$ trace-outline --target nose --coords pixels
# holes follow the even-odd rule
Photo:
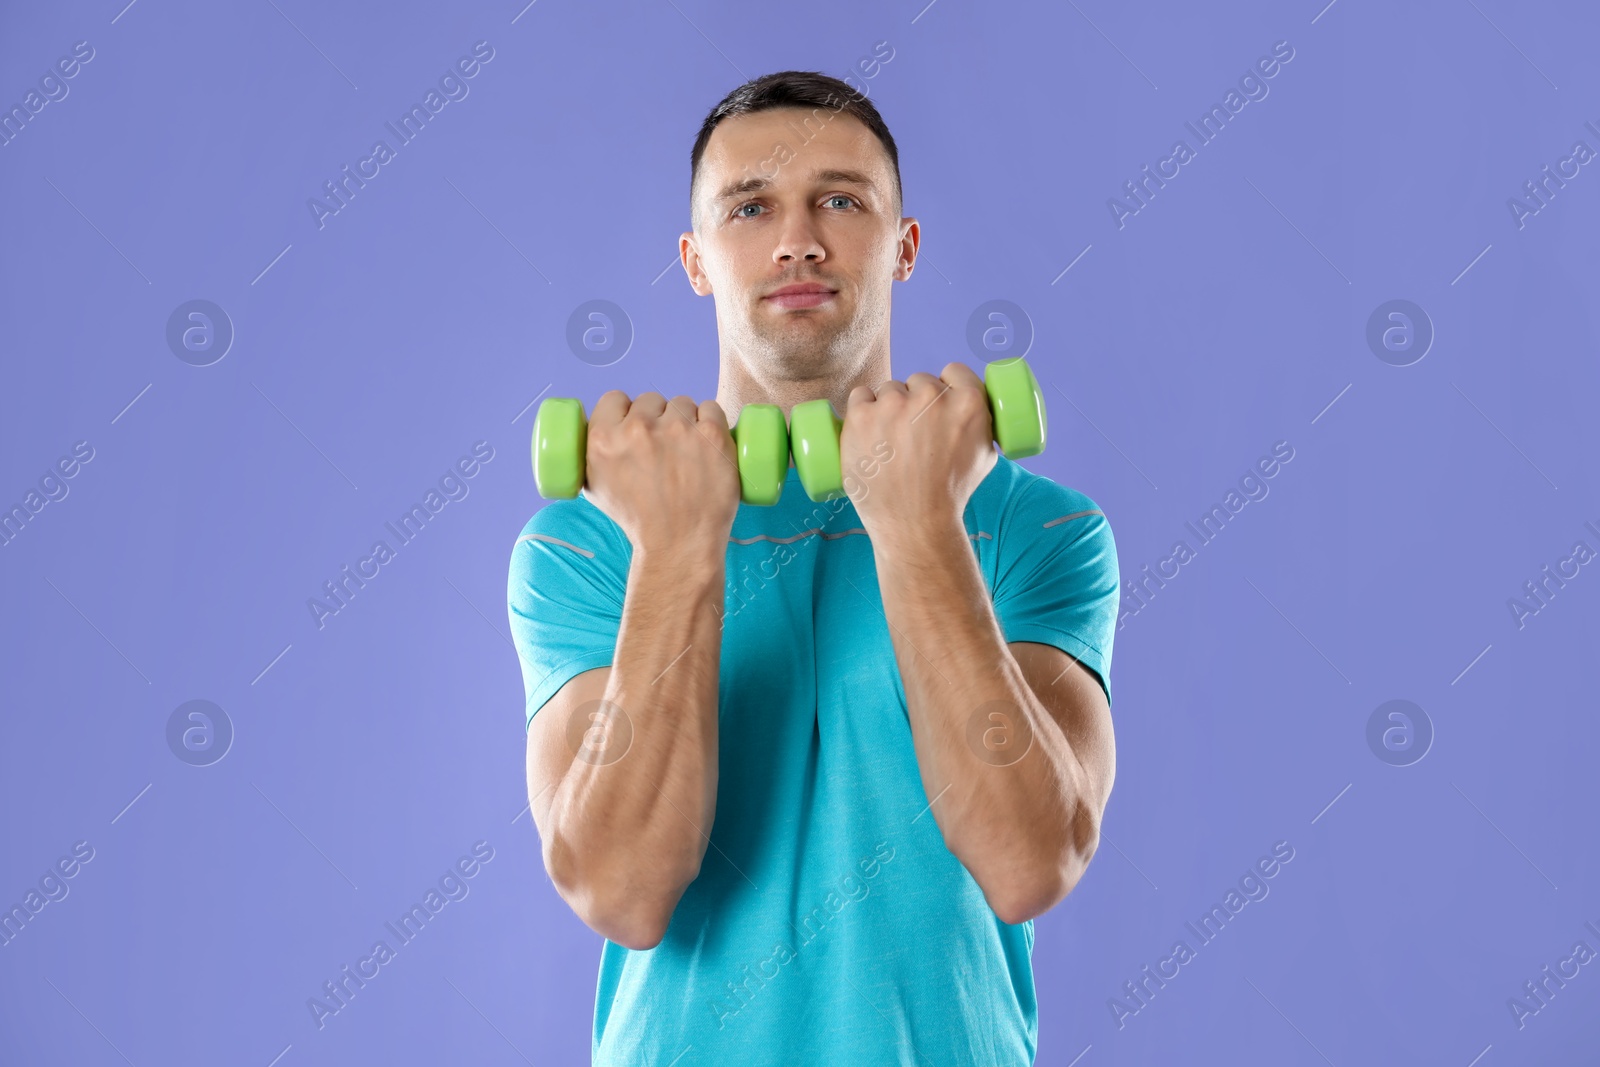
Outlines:
[[[773,255],[775,261],[786,266],[802,259],[810,263],[819,263],[826,259],[826,253],[817,235],[811,220],[803,214],[790,214],[783,224]]]

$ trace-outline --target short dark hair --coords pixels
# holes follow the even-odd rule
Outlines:
[[[729,93],[706,115],[693,147],[691,157],[691,219],[693,215],[693,195],[701,160],[714,129],[726,118],[780,108],[827,109],[834,114],[845,113],[854,116],[877,137],[887,154],[893,176],[897,211],[903,207],[903,196],[896,144],[879,112],[869,99],[844,81],[819,72],[791,70],[768,74],[746,82]]]

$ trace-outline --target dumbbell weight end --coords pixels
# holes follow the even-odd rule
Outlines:
[[[532,462],[538,493],[546,499],[569,499],[577,496],[584,483],[587,436],[587,422],[581,402],[574,398],[549,398],[542,402],[535,421],[531,440]]]
[[[993,421],[995,439],[1006,458],[1014,460],[1034,456],[1044,452],[1046,436],[1046,414],[1040,387],[1032,370],[1022,357],[1008,357],[985,365],[984,378]]]

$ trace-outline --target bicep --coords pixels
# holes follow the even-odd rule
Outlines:
[[[1015,641],[1007,644],[1031,689],[1049,713],[1086,775],[1097,815],[1102,813],[1109,798],[1115,773],[1115,749],[1113,725],[1106,694],[1096,674],[1057,646],[1037,642]]]
[[[528,792],[533,818],[543,843],[549,843],[551,836],[551,809],[556,787],[570,768],[588,727],[588,723],[574,723],[575,716],[586,716],[585,704],[593,707],[604,695],[611,671],[610,665],[583,671],[572,677],[533,716],[527,732],[526,768]]]

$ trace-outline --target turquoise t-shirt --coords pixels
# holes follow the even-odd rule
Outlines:
[[[880,595],[870,541],[850,500],[810,502],[791,467],[782,499],[771,508],[740,504],[728,542],[719,689],[719,780],[714,823],[699,875],[681,897],[662,942],[642,952],[604,941],[596,993],[592,1051],[594,1065],[781,1065],[820,1063],[956,1067],[1032,1064],[1038,1016],[1032,968],[1033,922],[1006,925],[989,908],[978,885],[944,843],[916,763],[905,696]],[[1093,500],[998,455],[996,465],[971,496],[963,517],[1005,639],[1056,645],[1095,673],[1107,691],[1120,588],[1112,528]],[[573,675],[612,663],[632,553],[623,531],[583,496],[547,504],[529,520],[513,548],[508,583],[509,615],[525,685],[527,722]]]

